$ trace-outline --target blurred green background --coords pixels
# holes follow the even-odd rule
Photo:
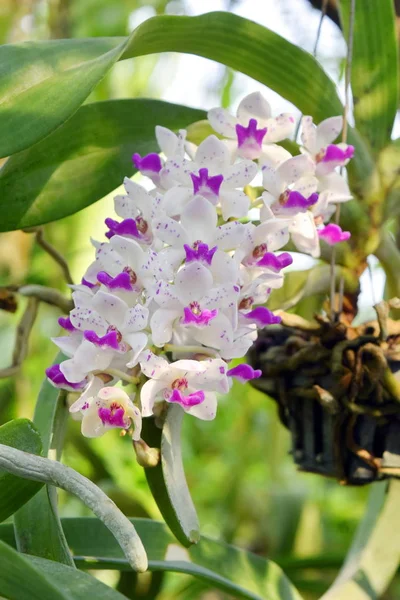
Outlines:
[[[209,423],[186,417],[184,428],[184,454],[188,481],[204,533],[272,558],[280,564],[306,599],[318,598],[334,578],[364,510],[368,489],[343,488],[336,482],[297,472],[289,455],[289,436],[278,420],[274,403],[265,396],[249,387],[236,385],[229,396],[221,400],[216,420]],[[223,0],[142,0],[0,0],[0,43],[53,38],[125,35],[143,20],[157,14],[197,14],[211,10],[230,10],[266,25],[310,51],[314,45],[320,14],[305,0],[248,0],[227,2]],[[144,96],[169,100],[204,108],[217,105],[234,106],[243,95],[262,86],[221,66],[197,57],[165,54],[161,56],[148,56],[118,63],[87,101]],[[79,424],[70,419],[63,460],[102,487],[128,516],[149,516],[158,520],[160,514],[148,490],[143,471],[136,463],[129,440],[113,432],[100,439],[87,440],[81,436]],[[57,353],[49,338],[58,334],[58,309],[42,304],[29,345],[29,355],[17,377],[0,380],[0,424],[17,417],[32,417],[35,400],[46,368]],[[0,235],[0,284],[39,283],[67,292],[59,268],[43,250],[34,245],[32,233],[12,232]],[[93,255],[88,238],[104,239],[104,217],[113,212],[111,195],[76,215],[45,227],[45,235],[67,258],[75,281],[81,276]],[[328,18],[324,20],[318,58],[340,86],[345,48],[340,31]],[[168,574],[164,578],[161,592],[156,597],[161,600],[190,599],[215,600],[228,597],[182,575]],[[10,364],[16,325],[26,305],[22,298],[15,315],[0,311],[0,369]],[[88,511],[78,501],[62,493],[60,499],[62,516],[86,515]],[[99,578],[111,585],[118,585],[118,573],[96,572]],[[274,108],[294,109],[271,92],[266,93]],[[400,582],[395,580],[384,599],[400,598]],[[151,598],[146,589],[148,582],[145,574],[136,597]],[[309,568],[298,568],[298,558],[308,560]],[[366,304],[371,303],[367,289]]]

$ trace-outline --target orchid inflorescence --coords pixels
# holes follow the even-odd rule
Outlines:
[[[128,178],[124,180],[125,194],[115,196],[115,210],[119,219],[106,218],[107,242],[94,242],[95,260],[88,268],[80,284],[72,286],[74,306],[68,317],[58,319],[66,334],[53,340],[68,359],[47,369],[47,377],[56,387],[80,394],[69,410],[82,418],[82,433],[89,437],[99,436],[112,427],[131,431],[134,440],[140,439],[142,417],[161,415],[168,403],[179,404],[184,411],[201,419],[214,419],[217,407],[217,394],[228,393],[233,379],[245,382],[262,374],[244,363],[229,365],[231,360],[243,358],[257,336],[257,330],[280,321],[265,305],[272,290],[283,286],[283,268],[291,264],[292,258],[288,252],[277,252],[291,240],[299,251],[318,257],[320,252],[320,238],[330,245],[348,239],[350,235],[335,224],[323,225],[331,218],[337,203],[349,200],[351,196],[346,180],[336,169],[347,164],[354,151],[352,146],[333,143],[342,129],[342,117],[331,117],[316,127],[308,115],[302,119],[301,154],[294,156],[277,143],[293,134],[296,120],[287,112],[273,119],[268,102],[257,92],[242,99],[235,118],[221,107],[208,112],[209,123],[219,136],[210,135],[197,147],[186,140],[186,130],[176,134],[163,127],[156,127],[156,137],[162,154],[133,155],[134,166],[155,185],[150,191]],[[114,385],[121,381],[136,384],[136,394],[130,395]],[[264,189],[261,195],[248,186],[257,179]]]

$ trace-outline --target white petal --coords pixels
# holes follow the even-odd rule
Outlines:
[[[300,213],[294,217],[290,230],[293,242],[300,251],[307,253],[316,258],[320,256],[320,251],[319,238],[312,213],[309,211],[305,213]]]
[[[186,371],[190,373],[201,373],[206,370],[206,366],[202,362],[194,360],[190,360],[182,359],[184,360],[179,360],[172,363],[170,365],[171,368],[183,371]],[[190,376],[189,379],[190,381]]]
[[[212,174],[218,174],[224,171],[230,162],[230,153],[224,142],[218,139],[214,134],[206,138],[199,146],[196,153],[195,160],[196,164],[200,167],[207,167]]]
[[[132,199],[127,195],[118,195],[114,197],[114,208],[117,215],[124,219],[132,218],[132,219],[136,218],[139,214],[139,209]]]
[[[189,200],[193,198],[193,190],[187,187],[179,186],[174,186],[165,193],[163,200],[163,208],[168,216],[172,217],[179,216]]]
[[[203,402],[197,405],[185,410],[185,412],[202,420],[212,420],[215,418],[217,410],[217,401],[216,394],[212,392],[205,392],[205,398]]]
[[[107,321],[94,310],[87,308],[76,308],[71,311],[70,316],[70,320],[74,327],[81,331],[89,329],[95,331],[99,335],[105,334],[107,329],[108,325]]]
[[[160,280],[157,285],[155,294],[154,299],[158,305],[164,308],[174,309],[178,309],[181,305],[176,292],[175,287],[167,282]]]
[[[238,122],[236,118],[231,115],[228,111],[222,108],[215,108],[208,111],[208,119],[210,123],[212,128],[218,133],[226,137],[236,139],[236,130],[235,128]]]
[[[70,406],[69,411],[71,413],[75,413],[80,411],[84,405],[88,402],[90,398],[95,397],[103,386],[104,386],[104,382],[98,377],[92,376],[90,379],[88,384],[79,398]]]
[[[119,329],[123,327],[125,317],[128,307],[126,303],[113,294],[100,290],[93,298],[92,306],[107,322],[114,325]]]
[[[265,123],[271,116],[271,110],[270,105],[260,92],[253,92],[247,96],[241,101],[237,110],[237,117],[243,125],[247,126],[251,118],[256,118],[259,127],[263,127]]]
[[[268,145],[262,145],[262,153],[259,159],[258,158],[258,163],[261,168],[264,166],[269,166],[275,168],[282,162],[287,160],[293,156],[287,150],[280,146],[275,144]]]
[[[161,150],[168,158],[175,155],[180,149],[182,142],[185,138],[186,133],[183,129],[180,133],[179,137],[174,133],[170,130],[164,127],[160,126],[156,126],[155,131],[157,141],[159,146]]]
[[[288,185],[293,183],[306,174],[314,174],[314,163],[307,154],[300,154],[288,160],[283,163],[278,167],[277,172],[278,176]]]
[[[330,202],[344,202],[352,199],[352,195],[350,191],[349,187],[345,179],[338,173],[334,172],[319,179],[320,187],[320,191],[326,193],[328,198]]]
[[[155,379],[159,379],[163,377],[167,373],[170,368],[170,364],[165,358],[156,355],[149,350],[146,350],[140,355],[139,360],[142,372],[147,377]]]
[[[268,165],[264,165],[262,170],[263,180],[263,186],[270,194],[276,201],[280,195],[285,189],[284,181],[282,179],[279,175],[278,171],[273,167]]]
[[[148,338],[147,334],[143,333],[129,333],[124,335],[124,339],[131,347],[131,356],[129,361],[126,366],[129,368],[132,368],[138,364],[139,355],[140,355],[146,346],[148,342]]]
[[[172,339],[173,322],[181,315],[181,311],[165,309],[160,308],[156,310],[151,318],[150,323],[152,334],[153,343],[158,347],[161,347]]]
[[[125,315],[124,323],[121,329],[125,338],[126,333],[131,333],[141,331],[146,327],[149,315],[149,310],[144,306],[140,304],[136,304],[134,307],[129,309]]]
[[[202,304],[202,306],[212,309],[226,307],[236,307],[239,294],[239,286],[231,284],[226,285],[220,285],[213,288],[205,295]]]
[[[181,302],[185,305],[195,300],[200,300],[211,288],[213,284],[213,277],[209,270],[199,262],[195,261],[184,266],[177,274],[175,280],[175,289]]]
[[[242,160],[240,162],[230,166],[226,169],[224,175],[224,179],[222,187],[228,186],[232,188],[242,187],[248,184],[253,180],[257,173],[258,169],[257,165],[253,161],[247,160]]]
[[[213,275],[214,281],[220,283],[224,283],[228,282],[233,283],[237,281],[238,277],[238,267],[236,261],[228,254],[219,250],[214,254],[214,255],[210,269]]]
[[[292,114],[288,113],[283,113],[275,118],[268,119],[265,123],[267,127],[267,132],[263,140],[263,144],[273,143],[278,142],[287,138],[291,136],[294,131],[295,127],[295,120]]]
[[[140,397],[142,412],[142,417],[150,417],[153,413],[153,408],[157,395],[159,391],[166,387],[164,381],[148,380],[143,386],[141,390]]]
[[[330,144],[334,142],[342,130],[343,124],[343,116],[335,116],[324,120],[317,126],[316,133],[316,143],[318,150],[325,147]]]
[[[235,222],[230,222],[218,227],[217,232],[216,241],[218,245],[219,249],[227,251],[233,250],[237,248],[245,239],[246,235],[246,225],[243,224],[237,221],[233,221]]]
[[[105,350],[97,347],[89,342],[84,340],[76,352],[73,358],[65,361],[60,364],[60,369],[66,379],[72,383],[76,383],[82,381],[88,373],[99,370],[100,371],[106,369],[110,364],[114,354],[112,350]]]
[[[301,140],[304,147],[313,155],[317,153],[320,149],[317,145],[317,138],[316,127],[313,123],[313,120],[311,116],[305,116],[302,118],[301,125],[302,131],[301,136]]]
[[[318,180],[312,175],[305,175],[297,180],[294,185],[293,189],[299,192],[306,198],[317,191],[318,184]]]
[[[184,209],[181,216],[181,224],[191,237],[192,242],[199,240],[205,243],[208,243],[212,240],[217,222],[217,215],[215,207],[207,200],[201,196],[195,196],[195,198],[188,203]]]
[[[250,203],[250,199],[243,191],[237,190],[233,190],[231,191],[224,191],[220,194],[220,198],[222,214],[224,220],[227,220],[232,217],[239,218],[245,217],[247,215]]]
[[[162,241],[167,244],[173,246],[183,246],[183,244],[188,243],[189,239],[184,227],[173,219],[165,214],[161,213],[158,219],[153,220],[153,234]],[[209,203],[205,199],[205,202]]]
[[[215,319],[214,319],[205,327],[193,329],[193,337],[199,342],[209,347],[219,349],[232,342],[233,334],[231,323],[225,315],[220,312]]]
[[[71,357],[73,356],[77,349],[80,345],[82,341],[82,337],[79,335],[73,335],[67,336],[53,337],[51,339],[66,356]]]
[[[116,235],[111,238],[110,243],[111,246],[119,256],[123,259],[120,264],[123,266],[128,266],[132,267],[134,271],[142,266],[145,254],[140,245],[134,240]]]

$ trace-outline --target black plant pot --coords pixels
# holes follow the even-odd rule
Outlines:
[[[272,326],[263,330],[248,356],[252,367],[262,369],[262,378],[253,381],[255,386],[277,401],[281,421],[291,431],[293,459],[301,470],[335,478],[343,484],[361,485],[389,477],[400,477],[400,384],[395,376],[400,367],[400,328],[397,322],[389,321],[389,335],[384,342],[379,339],[377,323],[368,324],[356,330],[340,324],[334,326],[320,318],[318,325],[299,321],[299,326]]]

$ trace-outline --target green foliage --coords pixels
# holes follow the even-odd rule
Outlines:
[[[6,472],[0,470],[0,522],[5,520],[21,507],[41,489],[42,484],[20,478]],[[0,444],[6,445],[34,454],[41,454],[42,448],[42,443],[38,431],[29,419],[16,419],[5,424],[0,427]]]
[[[183,468],[181,442],[181,429],[184,412],[178,406],[170,406],[162,429],[157,427],[153,418],[145,419],[142,437],[150,447],[160,448],[161,459],[157,466],[146,468],[145,472],[148,483],[162,515],[177,539],[185,546],[189,546],[199,540],[199,524],[195,508],[189,492]]]
[[[131,519],[144,544],[149,558],[149,570],[154,571],[172,571],[189,574],[212,585],[237,598],[245,598],[251,600],[300,600],[300,596],[276,564],[253,554],[203,536],[197,544],[185,549],[178,545],[164,524],[144,519]],[[106,528],[96,519],[64,519],[63,524],[69,545],[72,550],[77,566],[83,569],[101,568],[106,569],[130,569],[120,548]],[[0,539],[7,535],[7,529],[0,526]]]
[[[39,494],[19,510],[14,517],[15,532],[18,550],[25,553],[60,562],[70,566],[74,564],[66,542],[58,514],[57,499],[57,492],[54,487],[46,485]],[[46,457],[52,449],[56,456],[60,458],[63,439],[64,426],[68,414],[65,404],[65,394],[53,387],[46,378],[42,385],[35,408],[34,423],[41,433],[43,442],[43,452]],[[60,352],[55,363],[61,362],[64,356]]]
[[[355,20],[351,83],[354,107],[354,114],[358,130],[366,137],[374,153],[376,153],[390,142],[394,121],[398,107],[399,94],[398,61],[398,46],[394,2],[390,0],[370,0],[367,4],[362,2],[355,2]],[[351,0],[340,0],[341,15],[346,39],[348,36]]]
[[[0,172],[0,208],[8,206],[9,199],[13,197],[13,210],[5,213],[0,226],[3,231],[38,225],[75,213],[101,198],[121,184],[124,177],[134,172],[131,156],[135,152],[146,154],[157,149],[154,131],[156,125],[162,125],[176,131],[205,116],[203,111],[158,101],[137,99],[133,100],[121,100],[90,104],[83,107],[62,127],[34,146],[11,157]]]
[[[86,600],[91,597],[100,600],[121,600],[125,597],[112,590],[92,577],[61,564],[47,560],[24,556],[0,541],[0,594],[9,600]]]

